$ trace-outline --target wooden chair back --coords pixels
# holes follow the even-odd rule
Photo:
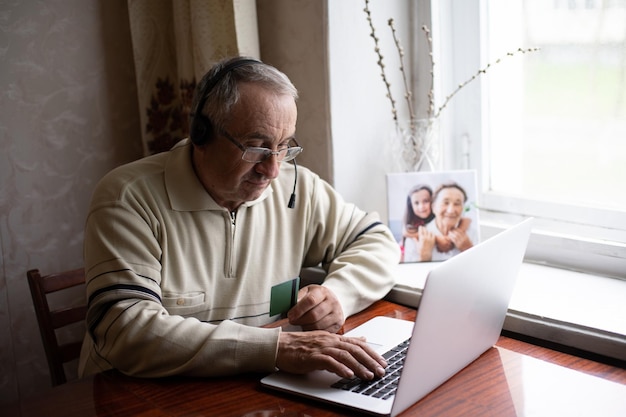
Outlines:
[[[56,330],[85,320],[87,307],[86,302],[81,305],[51,310],[48,301],[48,294],[74,287],[85,283],[84,269],[79,269],[42,276],[38,269],[26,271],[36,315],[50,371],[52,384],[54,386],[67,382],[64,364],[78,358],[80,354],[83,339],[60,344],[57,335]]]

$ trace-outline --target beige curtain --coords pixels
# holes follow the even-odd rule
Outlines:
[[[149,154],[165,151],[188,135],[188,118],[193,92],[197,82],[214,63],[223,58],[235,55],[243,55],[260,58],[255,0],[128,0],[129,15],[134,57],[144,153]]]

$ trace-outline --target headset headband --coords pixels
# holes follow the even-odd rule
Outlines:
[[[232,61],[227,64],[214,75],[204,88],[201,93],[200,99],[197,106],[195,110],[194,117],[201,114],[203,108],[208,98],[208,94],[217,84],[225,75],[237,68],[248,65],[253,64],[260,64],[261,62],[254,59],[245,58],[238,60]]]

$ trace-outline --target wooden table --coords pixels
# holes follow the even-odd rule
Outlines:
[[[496,347],[490,349],[473,363],[405,412],[402,416],[574,416],[626,416],[626,370],[546,349],[501,336]],[[260,386],[259,381],[263,375],[255,374],[213,379],[201,378],[184,378],[144,379],[128,377],[113,370],[54,388],[47,395],[20,402],[8,415],[62,417],[117,416],[178,416],[297,417],[354,416],[355,412],[290,395],[271,391]],[[350,318],[343,329],[347,331],[373,316],[382,315],[413,320],[416,313],[414,309],[381,300],[365,311]]]

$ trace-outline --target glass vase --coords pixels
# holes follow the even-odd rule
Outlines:
[[[394,133],[391,138],[391,148],[392,164],[397,171],[403,172],[426,171],[438,171],[442,169],[442,149],[438,119],[434,118],[412,120],[402,124],[397,125]]]

